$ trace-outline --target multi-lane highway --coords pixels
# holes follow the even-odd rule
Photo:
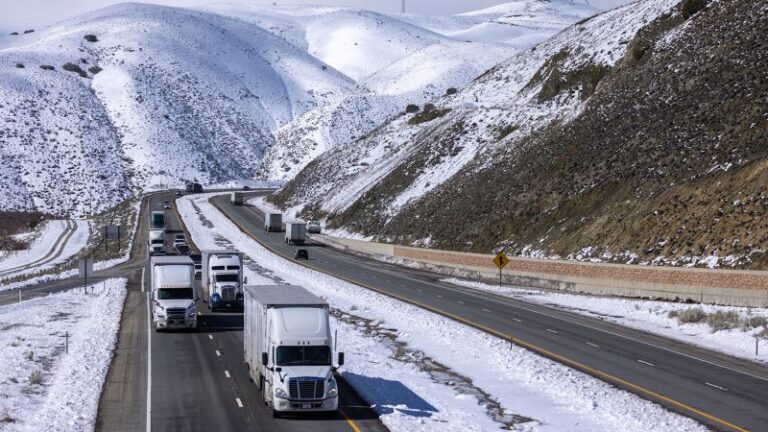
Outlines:
[[[768,430],[768,368],[602,321],[563,311],[440,282],[438,275],[379,262],[344,253],[317,244],[307,246],[311,258],[305,265],[390,296],[412,303],[509,340],[533,351],[659,403],[670,409],[698,420],[717,430]],[[249,235],[275,252],[289,259],[293,258],[296,247],[284,244],[282,233],[266,233],[263,228],[263,214],[251,206],[233,206],[226,195],[212,198],[212,203]]]
[[[135,244],[142,252],[136,262],[139,266],[139,277],[132,279],[123,317],[117,351],[106,382],[101,402],[97,429],[105,431],[128,431],[147,430],[170,431],[305,431],[386,431],[376,415],[342,379],[341,387],[340,412],[332,415],[299,416],[276,419],[272,418],[272,410],[264,405],[256,385],[249,380],[243,358],[242,313],[212,313],[202,301],[198,305],[200,313],[197,331],[155,333],[150,324],[149,299],[150,286],[146,256],[147,216],[141,215],[142,225]],[[162,210],[163,201],[174,201],[171,192],[149,196],[144,213],[154,210]],[[186,231],[174,211],[166,211],[166,231],[174,234]]]

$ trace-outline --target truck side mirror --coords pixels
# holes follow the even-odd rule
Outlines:
[[[267,366],[268,362],[268,353],[266,352],[262,352],[262,356],[261,360],[262,365]]]
[[[339,366],[343,366],[345,361],[345,356],[344,352],[340,352],[339,354],[338,352],[338,364]]]
[[[244,277],[244,284],[248,284],[248,278],[246,277]]]

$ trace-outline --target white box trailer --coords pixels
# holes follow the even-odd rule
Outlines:
[[[241,192],[231,192],[231,203],[234,205],[238,206],[242,206],[244,202],[244,194]]]
[[[277,232],[282,231],[282,225],[283,215],[280,213],[265,213],[264,222],[265,220],[265,231],[275,231]]]
[[[294,223],[286,223],[285,236],[285,243],[289,244],[293,244],[300,245],[305,243],[306,239],[306,224],[302,223],[292,222]]]
[[[274,417],[284,412],[334,411],[338,409],[338,387],[333,373],[344,363],[344,353],[338,353],[338,366],[332,365],[332,352],[333,344],[329,322],[329,307],[326,301],[299,286],[245,286],[244,332],[244,352],[249,374],[261,391],[266,404],[272,407]]]
[[[233,308],[242,310],[243,303],[244,274],[242,253],[235,251],[220,250],[214,251],[201,251],[201,284],[207,295],[208,305],[213,312],[221,308]]]
[[[194,266],[192,260],[187,256],[158,256],[150,258],[150,274],[152,305],[152,317],[157,332],[163,329],[177,328],[181,329],[197,327],[197,314],[196,307],[197,295],[194,281]]]

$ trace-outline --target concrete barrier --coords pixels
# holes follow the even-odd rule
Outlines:
[[[550,260],[513,257],[502,273],[502,280],[508,284],[557,290],[603,295],[672,300],[737,306],[768,307],[768,272],[712,269],[702,269],[593,263],[559,260]],[[422,267],[443,274],[494,282],[499,281],[499,272],[492,261],[493,255],[479,254],[401,246],[321,235],[312,235],[312,239],[338,249],[390,261],[395,260]]]

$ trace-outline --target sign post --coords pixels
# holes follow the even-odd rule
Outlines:
[[[93,271],[93,259],[89,257],[79,259],[78,271],[79,271],[78,275],[84,279],[84,293],[87,293],[87,283],[88,275],[92,275]]]
[[[494,264],[498,267],[499,271],[499,286],[502,287],[502,270],[509,262],[509,260],[504,253],[503,249],[495,256],[493,260]]]

